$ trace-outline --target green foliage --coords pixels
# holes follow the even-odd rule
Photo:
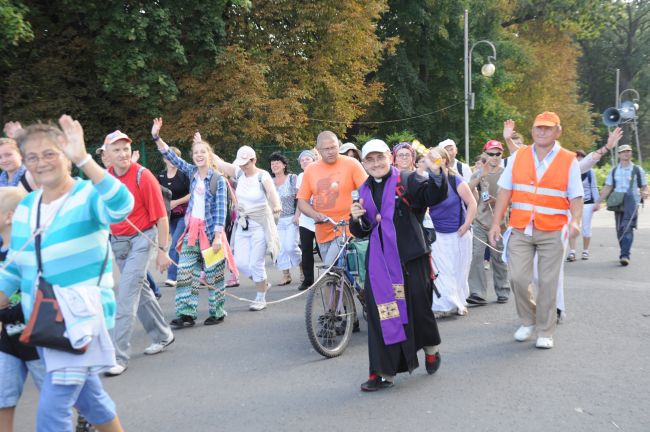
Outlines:
[[[12,48],[22,42],[30,41],[34,35],[30,24],[25,18],[27,11],[26,6],[19,1],[5,0],[0,0],[0,56],[3,58],[11,53]]]
[[[401,142],[409,142],[413,141],[416,137],[414,133],[410,131],[399,131],[386,135],[385,141],[388,145],[392,147],[392,146]]]

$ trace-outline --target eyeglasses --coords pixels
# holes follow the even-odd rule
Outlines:
[[[32,166],[37,165],[40,160],[49,163],[53,162],[59,158],[61,154],[60,152],[50,151],[43,153],[40,157],[34,154],[30,154],[25,157],[24,161],[26,165],[30,165]]]
[[[486,151],[486,155],[489,157],[497,157],[502,155],[502,153],[501,152],[495,153],[487,153]]]
[[[412,157],[411,153],[405,153],[401,154],[397,154],[396,157],[398,158],[405,159],[410,158]]]

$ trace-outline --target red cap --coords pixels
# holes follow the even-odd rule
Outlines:
[[[132,141],[127,135],[122,132],[118,130],[117,130],[105,136],[104,145],[102,146],[105,150],[106,145],[112,144],[120,140],[126,140],[130,144]]]
[[[484,145],[483,150],[486,151],[493,149],[498,149],[502,151],[504,150],[502,143],[497,140],[490,140]]]

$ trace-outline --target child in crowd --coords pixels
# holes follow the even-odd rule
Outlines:
[[[2,328],[0,332],[0,392],[0,431],[12,431],[15,408],[21,395],[28,371],[32,374],[32,379],[39,390],[45,373],[44,365],[39,358],[35,348],[25,346],[18,340],[24,326],[24,319],[20,302],[20,291],[9,298],[9,302],[0,300],[0,321]],[[26,195],[26,191],[21,187],[0,187],[0,235],[9,243],[8,239],[11,239],[11,225],[14,211],[18,204]],[[0,252],[0,267],[4,266],[8,251],[3,248]]]

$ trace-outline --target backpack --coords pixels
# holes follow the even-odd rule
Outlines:
[[[464,177],[463,171],[463,167],[461,162],[457,160],[456,163],[457,170],[459,174],[463,177]]]
[[[234,215],[236,208],[236,197],[228,180],[224,178],[227,187],[226,190],[226,217],[224,227],[226,238],[230,239],[231,234],[234,226],[235,220]],[[218,178],[222,175],[215,171],[214,172],[210,180],[209,188],[212,195],[215,196],[216,194]]]
[[[163,186],[158,183],[160,188],[161,194],[165,207],[167,214],[168,220],[171,215],[171,208],[172,192],[167,188]],[[140,166],[137,172],[136,177],[136,183],[139,189],[141,178],[143,173],[147,168]]]

